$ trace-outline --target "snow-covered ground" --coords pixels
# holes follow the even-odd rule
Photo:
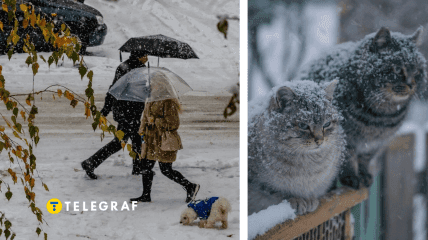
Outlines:
[[[160,66],[166,67],[180,75],[195,91],[182,99],[184,111],[181,116],[182,124],[179,130],[184,146],[173,166],[191,181],[202,185],[197,198],[204,198],[212,196],[224,196],[231,202],[232,211],[229,215],[229,226],[228,230],[200,229],[196,226],[183,226],[179,224],[180,213],[186,208],[184,190],[177,184],[163,176],[156,164],[151,203],[139,204],[134,211],[119,211],[124,201],[140,195],[142,190],[141,177],[131,176],[131,160],[126,152],[120,152],[110,157],[94,172],[99,175],[99,180],[88,180],[79,164],[112,139],[109,135],[101,143],[98,132],[93,133],[90,120],[85,120],[81,103],[74,110],[66,100],[56,100],[55,104],[50,94],[43,94],[43,100],[36,98],[39,113],[36,124],[40,127],[41,141],[35,150],[39,175],[50,188],[50,192],[44,192],[40,182],[36,182],[36,202],[43,212],[49,226],[43,225],[43,229],[51,239],[239,239],[239,115],[223,120],[222,112],[228,101],[228,88],[238,82],[239,66],[239,21],[230,21],[228,39],[216,30],[217,14],[239,15],[239,1],[206,1],[178,0],[174,1],[132,0],[107,1],[103,0],[86,0],[85,3],[98,9],[103,15],[109,30],[104,45],[88,48],[89,55],[84,57],[89,69],[94,71],[94,87],[97,107],[103,105],[103,96],[111,83],[116,67],[120,64],[118,49],[129,37],[162,34],[189,43],[199,56],[197,60],[160,59]],[[13,224],[12,229],[17,235],[16,239],[36,239],[37,220],[31,212],[19,183],[11,187],[14,194],[10,202],[0,196],[0,209]],[[66,60],[60,67],[42,65],[34,80],[36,91],[53,84],[60,84],[68,87],[83,95],[88,79],[81,80],[77,70]],[[0,57],[7,89],[13,93],[27,93],[31,90],[33,80],[31,71],[25,63],[26,54],[15,54],[10,62],[5,55]],[[89,210],[91,201],[118,202],[118,211],[83,211],[83,201]],[[45,205],[50,198],[59,198],[63,204],[63,210],[57,215],[48,214]],[[5,170],[10,167],[17,170],[19,166],[6,163],[4,152],[0,157],[0,177],[10,179]],[[79,201],[79,211],[74,211],[72,202],[68,212],[65,208],[65,201]],[[152,67],[157,65],[157,57],[148,57]],[[5,112],[4,107],[0,107],[0,111]],[[46,58],[49,53],[42,53]],[[123,58],[128,59],[125,52]]]

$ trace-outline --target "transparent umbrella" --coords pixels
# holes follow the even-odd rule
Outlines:
[[[139,102],[150,102],[176,98],[178,98],[193,89],[179,76],[166,68],[161,68],[155,67],[149,68],[143,67],[134,69],[120,78],[109,90],[109,93],[114,96],[118,100],[132,101]]]

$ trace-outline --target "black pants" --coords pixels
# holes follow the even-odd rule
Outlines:
[[[179,172],[175,170],[172,169],[172,163],[167,163],[159,162],[159,166],[162,174],[172,180],[179,184],[185,188],[189,187],[191,183]],[[153,160],[143,159],[141,161],[141,167],[143,171],[143,177],[146,173],[150,174],[156,162],[156,161]]]
[[[117,129],[124,132],[124,136],[122,140],[126,142],[131,138],[132,144],[132,150],[140,155],[141,151],[141,146],[142,142],[141,137],[138,132],[140,125],[140,121],[134,121],[130,123],[126,122],[119,122]],[[93,170],[96,168],[110,156],[115,153],[122,149],[121,141],[116,137],[106,145],[99,150],[92,156],[87,160],[86,160]],[[140,168],[141,163],[138,159],[138,154],[135,160],[133,161],[134,169]]]

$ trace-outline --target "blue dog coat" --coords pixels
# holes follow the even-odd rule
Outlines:
[[[188,207],[194,209],[200,219],[206,219],[209,217],[212,205],[218,198],[219,197],[213,197],[203,200],[199,200],[190,202],[188,205]]]

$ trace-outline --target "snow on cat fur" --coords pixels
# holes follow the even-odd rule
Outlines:
[[[345,146],[344,134],[339,122],[341,116],[331,102],[333,93],[337,82],[318,84],[308,80],[287,82],[282,86],[274,88],[268,96],[250,102],[248,140],[248,208],[249,214],[265,209],[269,206],[280,203],[287,198],[299,215],[314,211],[318,205],[318,198],[324,195],[330,187],[344,156]]]

